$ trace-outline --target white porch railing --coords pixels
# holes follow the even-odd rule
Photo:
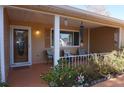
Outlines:
[[[84,64],[90,64],[88,63],[92,60],[90,59],[96,56],[99,57],[101,57],[107,54],[108,53],[91,53],[93,54],[79,55],[73,55],[65,57],[60,57],[60,61],[61,59],[62,61],[63,62],[65,61],[67,66],[70,67],[77,67]],[[61,64],[63,68],[64,64],[65,63],[62,63]]]

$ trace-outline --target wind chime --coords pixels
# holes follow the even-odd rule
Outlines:
[[[81,22],[80,29],[80,44],[83,45],[83,33],[84,29],[83,22]]]

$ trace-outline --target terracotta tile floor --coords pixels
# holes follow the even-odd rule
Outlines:
[[[35,64],[29,67],[23,67],[10,69],[8,77],[8,82],[11,87],[46,87],[48,86],[45,81],[41,80],[40,76],[42,72],[43,73],[46,73],[50,67],[53,65],[49,64]]]
[[[124,87],[124,75],[121,75],[116,78],[113,78],[109,80],[99,83],[93,86],[94,87]]]
[[[29,67],[25,67],[17,68],[10,69],[8,78],[8,82],[11,87],[48,87],[47,83],[44,81],[40,79],[40,75],[43,73],[45,73],[49,70],[52,65],[50,64],[35,64]],[[121,75],[116,78],[113,78],[109,80],[99,83],[91,87],[124,87],[124,75]]]

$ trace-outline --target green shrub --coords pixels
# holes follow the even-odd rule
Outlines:
[[[103,76],[107,76],[107,75],[112,73],[116,71],[115,70],[112,66],[110,60],[111,59],[107,57],[109,56],[107,55],[100,56],[94,55],[92,59],[92,64],[96,64],[97,69],[97,73],[99,73]]]
[[[124,51],[114,51],[109,54],[108,55],[108,63],[111,67],[112,68],[114,69],[113,73],[118,73],[118,74],[123,72],[124,70]]]
[[[83,64],[82,66],[78,67],[79,70],[78,71],[80,74],[81,72],[84,77],[85,81],[85,83],[90,83],[94,80],[97,80],[103,77],[99,72],[99,68],[97,64],[91,63],[87,64]]]
[[[103,75],[114,74],[118,74],[123,73],[124,69],[124,51],[122,50],[120,51],[114,51],[110,53],[106,53],[108,54],[102,56],[98,56],[94,55],[92,58],[93,63],[96,63],[98,65],[99,69],[99,73],[101,73]]]
[[[6,83],[0,83],[0,87],[8,87],[8,84]]]
[[[58,65],[53,68],[46,74],[42,76],[42,79],[48,82],[49,86],[68,86],[66,87],[73,86],[75,83],[75,81],[78,74],[74,69],[66,67],[60,68]]]
[[[96,54],[93,55],[89,57],[88,63],[85,64],[85,63],[75,68],[72,67],[68,67],[68,61],[66,60],[60,60],[58,61],[58,65],[54,67],[46,74],[42,76],[42,79],[46,81],[49,85],[50,86],[63,86],[84,85],[88,83],[89,85],[92,81],[96,80],[100,80],[99,79],[109,76],[107,75],[114,75],[119,74],[124,72],[124,49],[119,50],[121,51],[114,51],[110,53],[104,54],[106,55],[99,56]]]

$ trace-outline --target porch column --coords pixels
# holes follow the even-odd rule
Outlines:
[[[4,7],[2,6],[0,6],[0,64],[1,68],[0,66],[1,70],[1,82],[5,82],[5,58],[4,55],[5,57],[4,52],[5,52],[4,49]]]
[[[60,57],[60,43],[59,45],[60,41],[60,16],[56,15],[55,14],[54,23],[54,66],[58,64],[58,61]]]

